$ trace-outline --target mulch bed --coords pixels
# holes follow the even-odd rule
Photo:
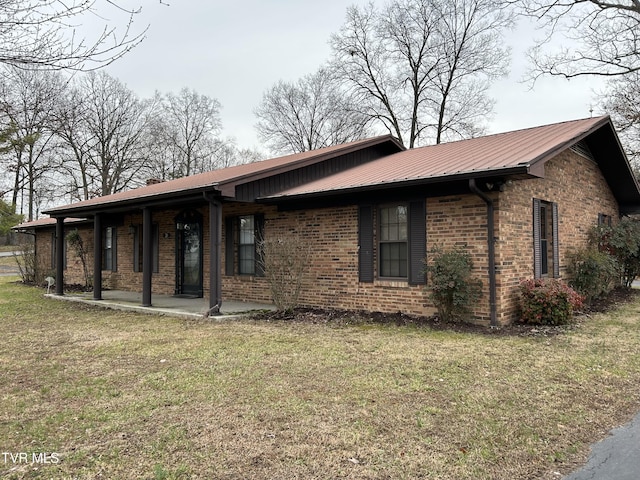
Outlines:
[[[640,290],[619,288],[613,291],[606,297],[595,302],[577,317],[577,321],[569,325],[556,326],[534,325],[520,323],[494,328],[462,322],[443,322],[436,316],[418,316],[408,315],[400,312],[390,313],[341,310],[337,309],[299,308],[286,312],[279,311],[271,312],[262,312],[251,317],[256,320],[270,322],[296,322],[334,326],[365,325],[369,324],[405,326],[422,326],[435,330],[439,330],[486,335],[540,337],[549,337],[561,334],[579,327],[581,322],[580,318],[591,313],[605,312],[636,299],[640,294]]]

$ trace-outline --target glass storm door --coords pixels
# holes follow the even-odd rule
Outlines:
[[[177,255],[176,282],[176,294],[199,297],[203,297],[203,274],[202,261],[203,257],[202,244],[202,220],[200,215],[195,212],[187,212],[180,215],[176,221],[176,237],[177,245],[176,251]]]

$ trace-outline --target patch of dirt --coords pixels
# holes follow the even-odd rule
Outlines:
[[[601,299],[596,300],[591,304],[586,313],[597,313],[610,311],[620,306],[633,301],[640,297],[640,290],[638,289],[616,288],[607,296]]]
[[[296,322],[334,326],[366,325],[370,324],[375,325],[418,326],[438,330],[486,335],[537,337],[550,337],[562,334],[568,331],[580,328],[581,321],[578,316],[573,324],[557,326],[535,325],[519,323],[492,328],[484,325],[479,325],[463,322],[442,322],[437,315],[431,316],[420,316],[408,315],[401,312],[391,313],[312,308],[298,308],[290,311],[261,312],[251,317],[255,320],[270,322]],[[606,297],[595,302],[582,313],[599,313],[609,311],[634,300],[640,296],[640,290],[619,288],[613,291]]]
[[[316,324],[323,324],[335,327],[357,325],[388,325],[425,327],[435,330],[486,335],[519,336],[551,336],[556,335],[574,327],[574,325],[564,326],[540,326],[517,324],[495,328],[463,322],[442,322],[437,315],[431,316],[418,316],[408,315],[400,312],[392,313],[309,308],[298,308],[289,312],[262,312],[252,317],[254,320],[272,322],[298,322]]]

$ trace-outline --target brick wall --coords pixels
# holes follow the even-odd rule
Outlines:
[[[290,235],[303,234],[310,250],[309,263],[303,278],[300,302],[303,306],[324,307],[357,310],[366,310],[420,314],[425,312],[425,296],[423,286],[409,286],[407,282],[376,281],[372,284],[360,283],[358,269],[358,206],[350,206],[338,208],[285,212],[279,212],[274,208],[262,208],[257,211],[255,205],[232,205],[224,210],[225,215],[244,215],[262,212],[265,216],[265,238],[286,237]],[[255,276],[225,275],[223,279],[223,296],[228,299],[254,299],[258,301],[270,301],[269,286],[264,278]]]
[[[599,212],[618,218],[619,214],[617,203],[601,172],[595,163],[572,151],[565,151],[545,165],[545,178],[518,181],[507,187],[505,192],[500,194],[497,221],[499,228],[497,251],[499,321],[504,324],[517,319],[517,287],[521,281],[534,276],[533,253],[533,215],[532,206],[534,198],[558,203],[560,274],[562,278],[566,276],[567,259],[569,254],[587,246],[588,232],[597,222]]]
[[[47,276],[55,277],[55,269],[53,255],[53,246],[54,242],[55,228],[39,229],[36,238],[35,247],[37,258],[38,277],[42,279]],[[79,257],[73,249],[68,246],[66,248],[66,267],[64,273],[66,285],[77,285],[84,286],[85,282],[82,263]],[[65,235],[77,228],[88,252],[87,259],[89,274],[92,275],[93,267],[93,232],[84,226],[74,227],[67,226],[65,230]]]
[[[158,262],[158,271],[152,273],[152,292],[157,294],[174,295],[176,290],[176,218],[183,210],[174,209],[170,210],[152,212],[152,223],[158,226],[159,257]],[[103,272],[103,278],[109,282],[108,288],[115,288],[142,291],[142,271],[136,272],[134,268],[134,234],[129,232],[131,226],[142,229],[142,213],[137,213],[123,216],[123,225],[118,227],[118,267],[117,272]],[[208,209],[201,207],[192,209],[202,216],[203,258],[203,280],[205,292],[209,291],[209,278],[208,274],[209,256],[209,220]]]
[[[36,275],[37,281],[42,282],[46,276],[51,276],[55,278],[55,270],[52,258],[53,251],[52,248],[54,229],[47,228],[38,230],[34,244],[36,259]]]
[[[503,192],[491,192],[495,207],[498,321],[504,324],[517,319],[517,286],[522,280],[533,276],[532,198],[559,203],[560,269],[562,276],[566,271],[566,260],[569,253],[585,246],[589,229],[596,224],[599,212],[618,218],[617,204],[598,167],[591,161],[568,150],[545,165],[545,178],[513,181]],[[424,286],[413,286],[404,281],[376,280],[372,283],[360,283],[358,279],[358,206],[281,212],[274,207],[252,204],[231,203],[223,205],[223,217],[263,213],[265,220],[265,237],[272,238],[299,232],[305,236],[312,254],[304,276],[300,300],[301,305],[428,315],[436,311],[428,299]],[[487,251],[487,226],[486,203],[476,195],[467,194],[426,199],[427,250],[466,247],[474,259],[474,274],[483,282],[483,296],[473,310],[477,322],[488,323],[490,314]],[[142,291],[142,272],[134,272],[133,261],[134,240],[128,226],[142,224],[142,214],[137,213],[124,216],[117,229],[117,272],[103,272],[104,287]],[[153,293],[170,294],[175,293],[175,220],[179,210],[153,212],[153,222],[159,225],[160,258],[159,271],[152,276]],[[269,302],[271,298],[266,278],[253,275],[230,275],[225,271],[226,235],[223,219],[222,245],[223,299]],[[209,295],[209,221],[207,208],[198,209],[203,218],[203,235],[204,295]],[[82,272],[79,260],[68,251],[68,267],[64,275],[67,283],[82,283]],[[46,261],[51,255],[51,233],[41,230],[38,236],[38,253]],[[93,236],[89,229],[80,229],[89,251],[89,268],[92,269]],[[374,261],[377,279],[377,257]]]
[[[432,198],[427,200],[427,246],[428,252],[435,250],[447,251],[456,248],[461,248],[470,253],[474,264],[474,276],[482,280],[482,297],[477,303],[472,313],[478,323],[488,323],[490,318],[487,231],[487,207],[485,202],[475,194]],[[497,198],[497,194],[493,194],[493,198]]]

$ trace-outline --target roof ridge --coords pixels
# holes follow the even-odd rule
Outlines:
[[[542,125],[527,127],[484,135],[468,138],[455,140],[438,144],[428,145],[417,147],[417,149],[433,147],[440,145],[449,145],[473,140],[477,140],[519,133],[534,130],[543,129],[548,127],[564,125],[572,123],[584,122],[588,120],[601,121],[605,119],[610,119],[609,114],[596,117],[588,117],[577,119],[551,123]]]

